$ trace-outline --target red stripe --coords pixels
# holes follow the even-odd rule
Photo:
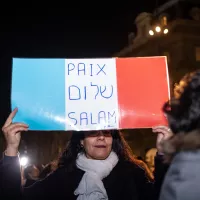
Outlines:
[[[146,128],[151,127],[157,125],[166,124],[166,120],[163,114],[162,109],[163,104],[169,99],[169,93],[168,86],[166,61],[165,57],[153,57],[149,58],[116,58],[117,75],[118,100],[120,117],[119,124],[119,128],[123,129],[130,128]]]

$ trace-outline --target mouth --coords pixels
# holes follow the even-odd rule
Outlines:
[[[94,147],[99,148],[106,148],[106,146],[104,145],[97,145]]]

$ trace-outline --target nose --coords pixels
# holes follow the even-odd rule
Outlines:
[[[104,133],[103,135],[103,131],[99,131],[98,133],[98,137],[97,135],[98,139],[104,140],[105,138]]]

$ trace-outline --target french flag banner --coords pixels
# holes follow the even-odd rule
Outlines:
[[[170,97],[168,71],[166,57],[142,57],[138,58],[108,58],[86,59],[47,59],[13,58],[12,69],[11,108],[18,108],[18,112],[14,118],[14,122],[22,122],[29,125],[30,130],[77,130],[75,131],[88,130],[121,129],[146,128],[167,123],[162,110],[163,105]]]

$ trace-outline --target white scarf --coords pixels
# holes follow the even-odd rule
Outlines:
[[[111,152],[107,159],[103,160],[99,160],[89,159],[86,157],[84,153],[79,154],[77,158],[76,163],[77,167],[84,171],[86,171],[85,172],[77,188],[74,193],[75,195],[79,195],[77,199],[78,200],[108,200],[107,192],[106,191],[103,184],[102,179],[108,176],[112,170],[116,165],[118,162],[118,157],[115,152]]]

